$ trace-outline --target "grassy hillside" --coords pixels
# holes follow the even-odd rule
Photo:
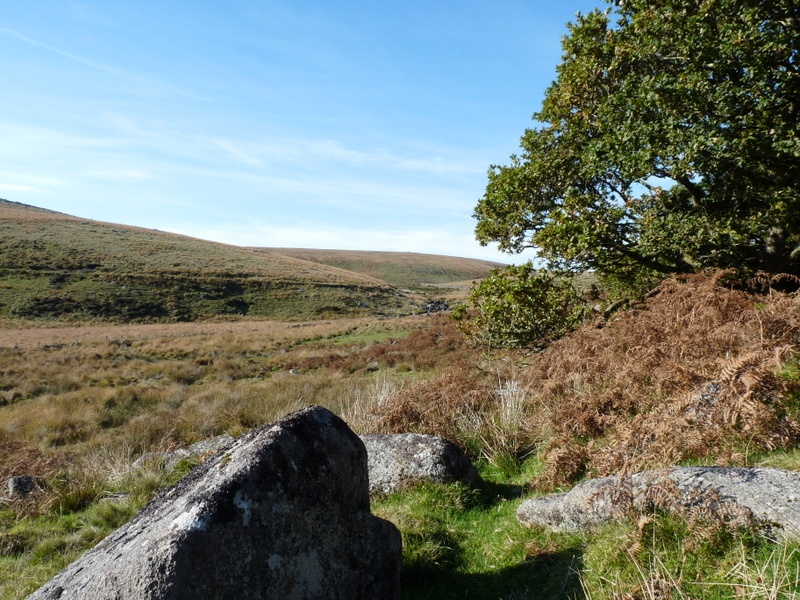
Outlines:
[[[336,267],[359,273],[382,280],[402,288],[422,289],[485,278],[492,269],[506,266],[500,263],[475,259],[406,252],[381,252],[277,248],[263,248],[258,250],[283,256],[287,256]]]
[[[421,300],[385,282],[366,275],[273,253],[267,253],[150,230],[87,220],[11,202],[0,200],[0,319],[39,320],[174,321],[222,316],[250,316],[296,320],[341,316],[405,314],[419,310]]]

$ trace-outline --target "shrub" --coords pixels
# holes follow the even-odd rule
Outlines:
[[[507,348],[523,348],[536,351],[544,349],[553,341],[573,330],[592,313],[587,305],[567,280],[554,277],[546,272],[537,272],[530,262],[519,266],[512,265],[500,270],[493,271],[491,275],[474,285],[469,297],[470,309],[460,306],[455,315],[463,332],[479,345],[488,349]]]

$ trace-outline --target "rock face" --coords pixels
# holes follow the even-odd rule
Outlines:
[[[147,506],[133,520],[92,549],[32,595],[28,599],[135,600],[197,600],[249,598],[312,599],[398,599],[401,556],[400,534],[392,524],[370,515],[367,476],[367,458],[362,442],[339,418],[323,408],[311,407],[241,437],[225,452],[209,460]]]
[[[479,486],[482,482],[474,466],[461,450],[453,444],[436,436],[407,433],[402,434],[378,434],[361,436],[368,453],[370,493],[388,494],[406,489],[422,481],[447,482],[460,481],[471,486]]]
[[[680,514],[698,514],[702,511],[710,517],[728,522],[753,525],[767,535],[779,538],[800,539],[800,472],[765,468],[692,467],[678,467],[669,469],[639,472],[628,477],[608,477],[591,480],[578,485],[568,492],[523,501],[517,512],[519,522],[527,526],[544,526],[554,530],[569,531],[579,530],[621,518],[632,510],[647,511],[655,507]]]

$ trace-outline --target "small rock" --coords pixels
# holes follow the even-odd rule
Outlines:
[[[482,486],[482,480],[471,462],[459,448],[450,442],[437,436],[408,433],[400,434],[376,434],[360,436],[367,449],[369,469],[369,484],[371,493],[389,494],[407,489],[423,481],[429,481],[445,483],[459,481],[473,487]]]
[[[26,498],[29,494],[35,491],[44,489],[44,483],[40,480],[31,476],[25,475],[11,477],[8,481],[9,496],[12,498],[22,499]]]
[[[518,521],[525,526],[543,526],[556,531],[578,531],[629,516],[631,511],[651,511],[654,507],[680,514],[687,514],[690,510],[700,508],[722,520],[734,524],[753,525],[767,536],[798,540],[800,536],[800,472],[766,468],[703,467],[676,467],[662,470],[645,471],[625,477],[614,476],[589,480],[576,486],[569,492],[524,500],[517,512]]]
[[[442,300],[432,300],[427,303],[426,308],[427,313],[445,312],[450,310],[449,304]]]

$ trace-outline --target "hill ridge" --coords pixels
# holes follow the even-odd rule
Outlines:
[[[374,275],[396,272],[392,267],[376,271],[346,269],[332,261],[313,261],[291,255],[206,240],[158,230],[92,220],[0,199],[0,320],[31,320],[174,321],[246,316],[286,320],[310,320],[335,316],[400,315],[423,311],[424,298],[406,288],[418,288],[414,281],[395,277],[393,282]],[[488,266],[481,271],[454,271],[458,275],[487,275]],[[373,253],[372,261],[380,262],[379,253]],[[475,259],[460,259],[464,265]]]
[[[415,252],[399,251],[390,252],[363,250],[346,250],[295,248],[261,247],[255,251],[273,253],[338,267],[366,274],[401,287],[422,288],[483,278],[493,269],[504,267],[504,264],[486,260]]]

